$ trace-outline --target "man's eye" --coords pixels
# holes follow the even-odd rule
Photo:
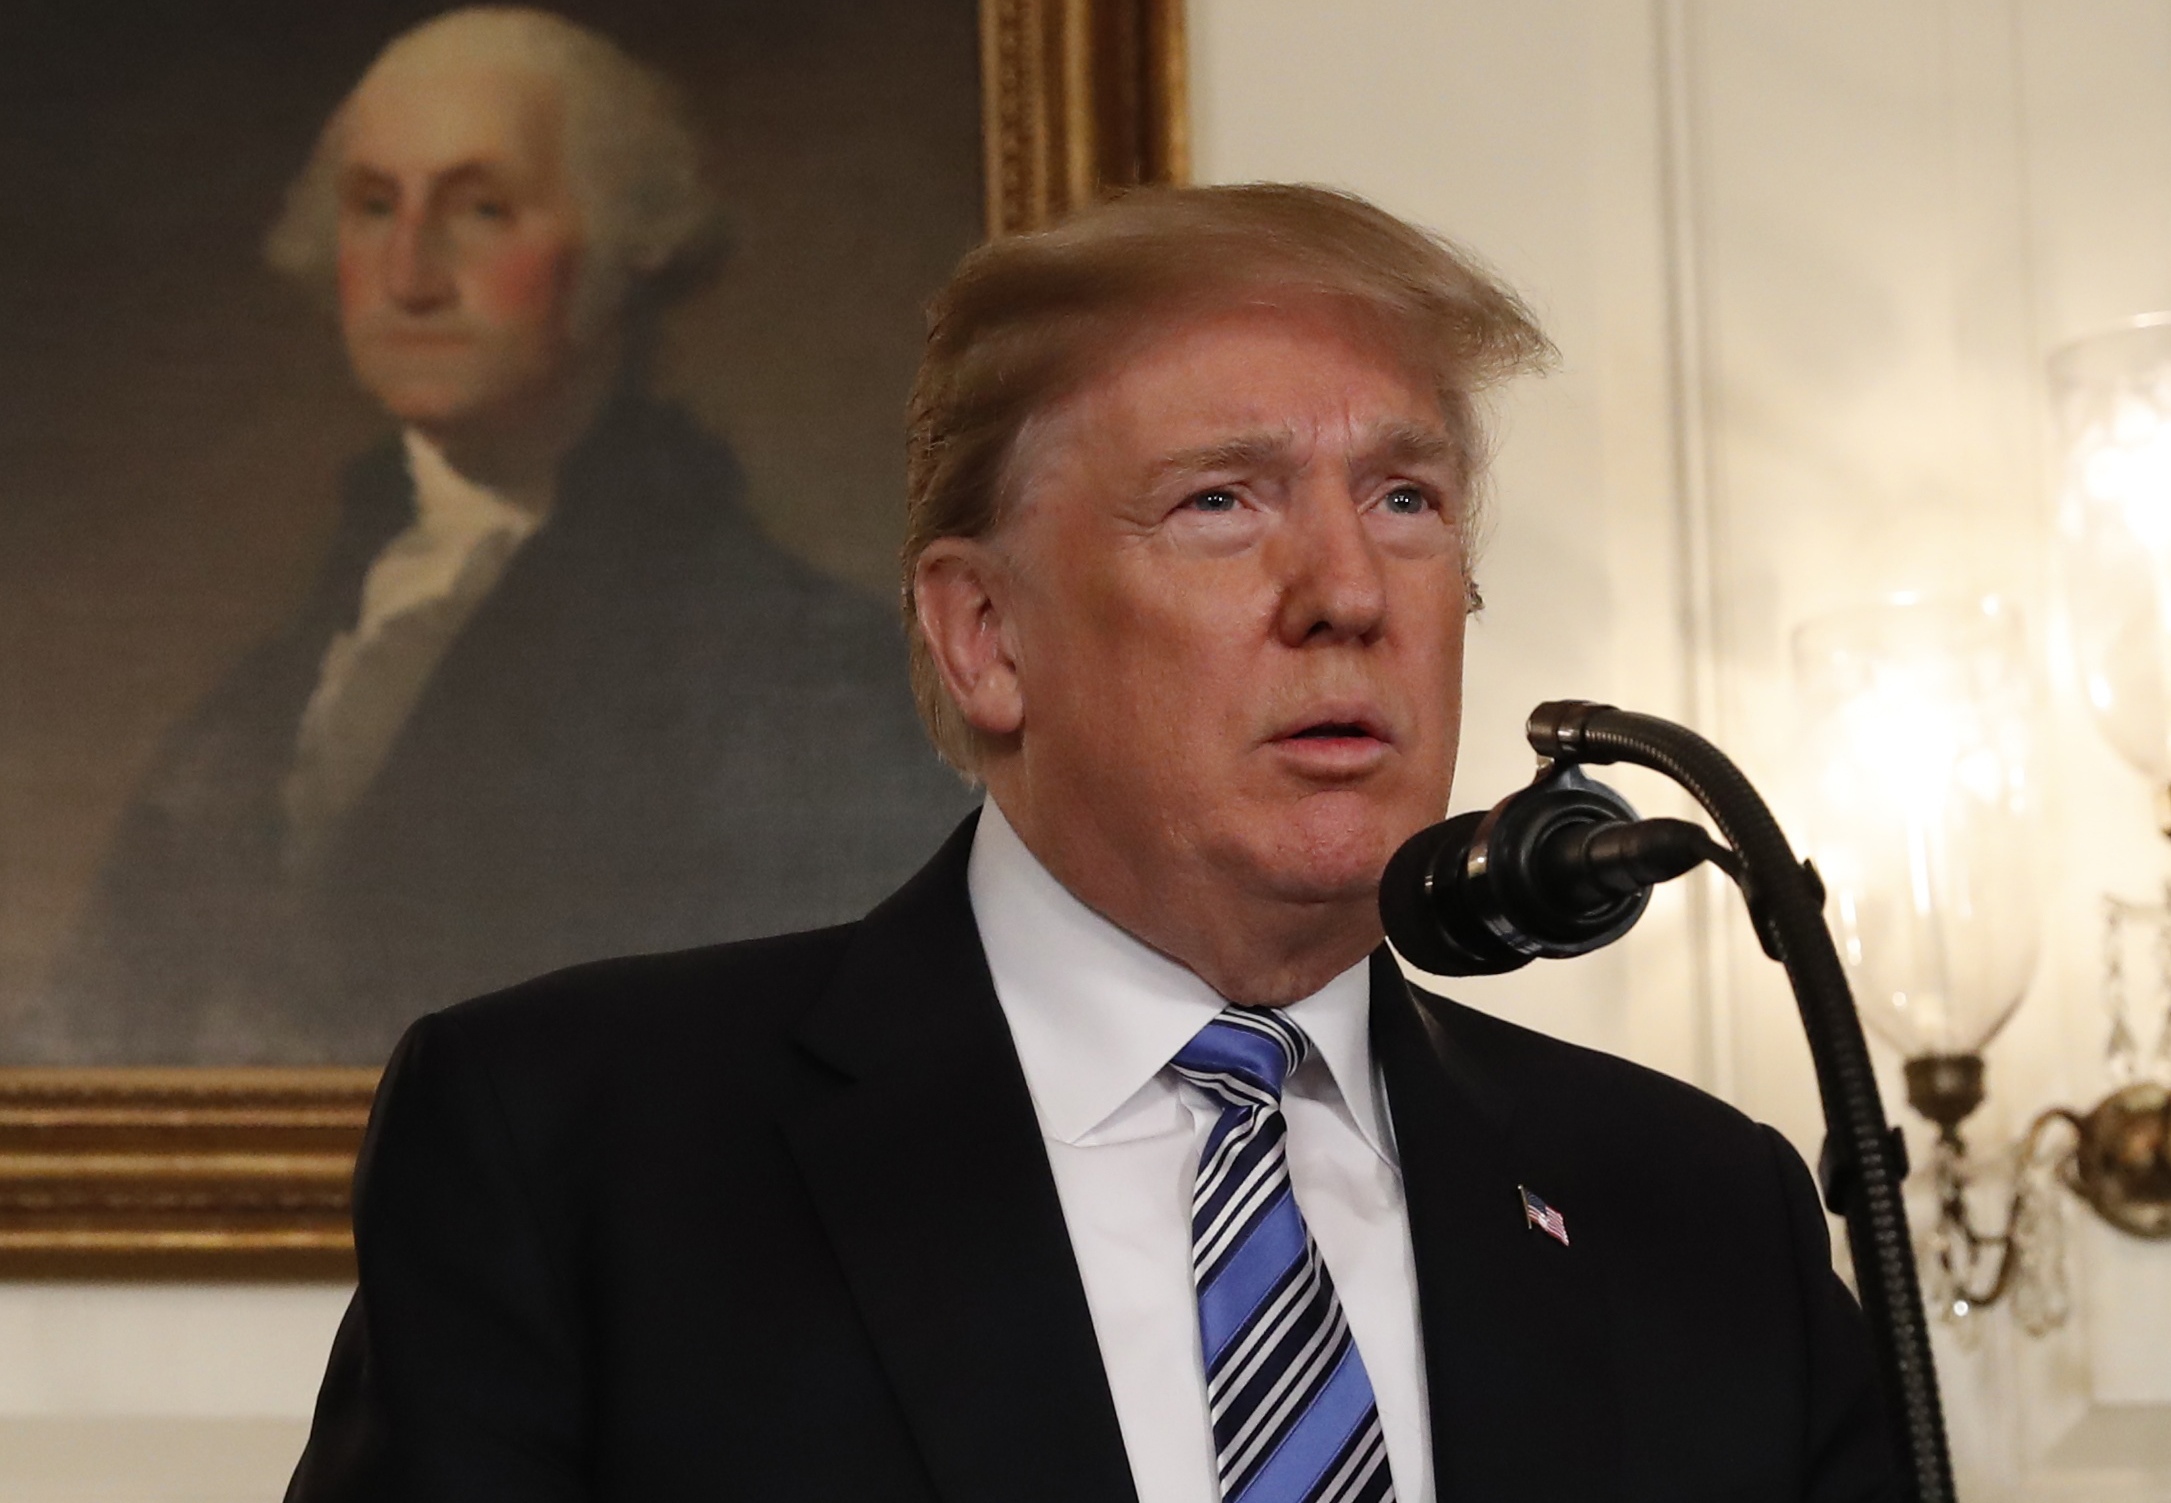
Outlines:
[[[453,220],[496,225],[507,223],[515,216],[513,200],[492,195],[463,195],[452,198],[446,206],[446,211]]]
[[[1423,489],[1414,485],[1403,485],[1392,489],[1382,500],[1383,507],[1390,512],[1399,515],[1421,515],[1432,508],[1431,498]]]
[[[1225,513],[1235,511],[1239,504],[1236,494],[1229,489],[1213,488],[1195,494],[1188,498],[1185,504],[1188,509],[1211,513]]]

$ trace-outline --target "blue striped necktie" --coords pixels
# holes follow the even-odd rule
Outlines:
[[[1225,1503],[1392,1503],[1394,1492],[1372,1386],[1325,1265],[1295,1203],[1285,1152],[1286,1125],[1280,1106],[1283,1083],[1310,1048],[1304,1032],[1273,1009],[1230,1006],[1179,1051],[1172,1062],[1176,1072],[1222,1105],[1197,1169],[1193,1206],[1193,1268],[1221,1495]]]

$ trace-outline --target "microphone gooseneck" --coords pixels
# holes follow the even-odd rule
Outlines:
[[[1763,800],[1730,760],[1697,734],[1668,721],[1579,700],[1538,705],[1525,734],[1543,761],[1536,781],[1484,813],[1463,815],[1420,832],[1395,853],[1383,877],[1379,904],[1389,939],[1415,967],[1441,975],[1490,974],[1514,969],[1537,957],[1580,955],[1618,939],[1642,915],[1650,887],[1710,859],[1740,886],[1763,950],[1786,969],[1807,1036],[1828,1128],[1821,1175],[1827,1206],[1845,1217],[1860,1293],[1904,1481],[1914,1503],[1953,1503],[1953,1479],[1915,1262],[1900,1190],[1906,1171],[1904,1144],[1885,1116],[1858,1015],[1822,913],[1824,890],[1813,867],[1797,858]],[[1638,820],[1624,799],[1582,774],[1577,765],[1624,762],[1661,772],[1688,791],[1713,819],[1724,845],[1684,820]]]

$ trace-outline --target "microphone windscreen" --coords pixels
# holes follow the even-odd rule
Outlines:
[[[1380,913],[1389,941],[1409,963],[1428,974],[1451,976],[1496,974],[1520,968],[1531,958],[1501,943],[1457,896],[1463,866],[1485,811],[1472,811],[1419,831],[1399,848],[1384,870],[1380,890]]]

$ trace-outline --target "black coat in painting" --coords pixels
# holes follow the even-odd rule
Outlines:
[[[966,891],[969,823],[915,879],[861,922],[816,933],[584,966],[420,1020],[386,1072],[357,1176],[358,1291],[339,1334],[289,1503],[844,1503],[1136,1503],[1127,1459],[1035,1111],[991,981]],[[1804,1165],[1779,1136],[1685,1085],[1409,989],[1383,947],[1372,967],[1372,1031],[1399,1149],[1416,1269],[1439,1503],[1880,1503],[1898,1497],[1860,1313],[1831,1271],[1824,1219]],[[1564,1215],[1569,1246],[1528,1227],[1518,1187],[1528,1185]]]
[[[727,452],[674,409],[626,397],[566,459],[551,521],[524,546],[438,665],[374,783],[347,816],[322,864],[306,878],[286,873],[279,790],[293,762],[296,732],[331,637],[354,624],[365,571],[413,515],[412,488],[397,444],[370,454],[350,471],[341,525],[314,591],[287,630],[244,663],[170,742],[112,843],[96,900],[44,1003],[5,1046],[17,1057],[89,1062],[376,1062],[419,1012],[577,959],[808,927],[855,916],[903,878],[970,801],[928,746],[911,707],[895,613],[806,567],[763,536],[739,507],[740,479]]]

